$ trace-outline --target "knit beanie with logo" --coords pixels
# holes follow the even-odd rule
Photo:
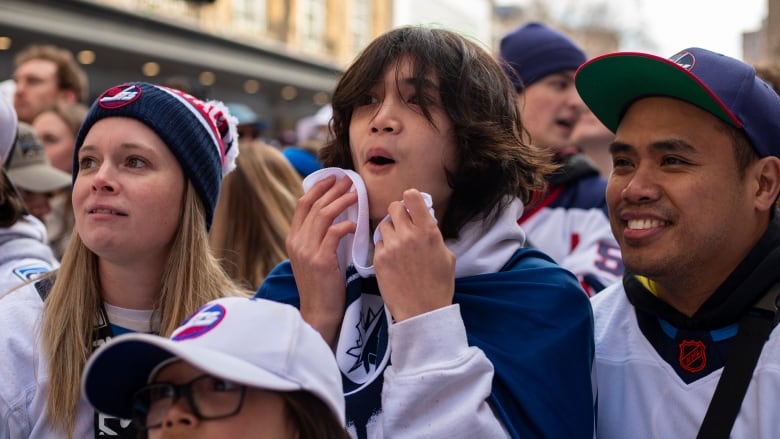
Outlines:
[[[136,119],[154,131],[170,149],[194,187],[205,209],[207,227],[210,228],[220,191],[222,178],[235,168],[235,160],[238,154],[236,120],[221,101],[203,101],[179,90],[143,82],[133,82],[112,87],[101,94],[91,107],[77,136],[74,155],[73,178],[74,183],[78,172],[78,153],[90,128],[98,121],[107,117],[126,117]]]

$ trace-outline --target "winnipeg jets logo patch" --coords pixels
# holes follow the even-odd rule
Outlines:
[[[355,364],[349,369],[348,373],[351,373],[361,367],[365,373],[369,373],[377,364],[376,343],[378,336],[378,330],[384,316],[381,309],[377,310],[369,308],[362,314],[359,323],[354,327],[357,331],[357,336],[354,346],[347,350],[347,354],[355,358]]]
[[[98,99],[98,107],[108,110],[115,110],[131,104],[141,97],[142,91],[138,85],[134,84],[126,84],[124,85],[116,86],[104,92]]]
[[[172,339],[178,341],[198,337],[207,333],[218,325],[224,318],[226,314],[226,309],[221,305],[216,304],[209,306],[205,306],[184,322],[180,328],[173,334]]]
[[[381,297],[364,293],[359,299],[351,303],[345,313],[336,354],[336,358],[345,380],[345,388],[347,394],[356,391],[369,384],[382,374],[389,359],[389,348],[387,334],[387,319]]]
[[[694,66],[696,61],[694,55],[687,51],[683,51],[673,55],[670,59],[671,61],[677,64],[681,67],[687,70],[692,70]]]

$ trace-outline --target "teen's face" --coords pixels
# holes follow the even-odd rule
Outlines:
[[[404,190],[414,188],[431,195],[436,214],[440,220],[448,204],[453,190],[447,184],[445,169],[455,173],[456,160],[455,141],[452,123],[441,103],[439,96],[438,79],[432,75],[426,76],[427,87],[418,94],[412,82],[412,69],[408,59],[399,62],[397,73],[394,65],[388,68],[383,77],[370,90],[363,103],[357,105],[353,113],[349,129],[351,153],[355,168],[366,184],[371,220],[374,225],[384,217],[391,202],[401,200]],[[421,100],[427,100],[433,119],[433,125],[425,118],[419,106]]]
[[[521,121],[530,136],[532,144],[553,149],[557,151],[569,146],[571,133],[585,107],[575,88],[574,79],[574,71],[566,71],[545,76],[526,88],[517,97]]]
[[[78,154],[79,169],[73,189],[73,204],[76,228],[84,244],[100,257],[125,262],[166,260],[173,237],[179,225],[185,182],[183,171],[169,148],[150,128],[135,119],[114,117],[100,119],[91,127]]]
[[[730,272],[752,246],[751,238],[757,226],[753,209],[750,178],[740,180],[730,135],[717,128],[718,120],[712,115],[690,104],[670,98],[654,97],[640,100],[630,107],[618,127],[615,142],[610,148],[613,159],[613,171],[609,179],[606,194],[612,230],[621,248],[624,264],[628,270],[671,285],[676,280],[711,274],[719,276]]]
[[[57,77],[57,64],[53,61],[42,59],[31,59],[18,66],[13,75],[15,84],[14,106],[19,120],[24,122],[31,123],[37,115],[56,104],[60,93]]]
[[[193,413],[186,399],[182,397],[175,401],[167,410],[161,427],[148,430],[150,439],[188,438],[197,439],[209,439],[262,437],[268,439],[291,439],[296,437],[296,431],[288,420],[282,397],[274,392],[248,387],[240,411],[236,414],[227,418],[208,420],[200,420]],[[180,384],[188,382],[207,373],[183,361],[177,361],[161,369],[153,381]],[[234,398],[222,398],[218,403],[232,404],[229,408],[233,408]]]
[[[67,173],[71,173],[72,169],[73,155],[75,145],[75,136],[66,122],[55,113],[50,111],[45,111],[35,118],[32,125],[34,130],[44,147],[46,155],[53,166]]]

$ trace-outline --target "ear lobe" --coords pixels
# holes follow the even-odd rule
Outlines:
[[[762,211],[767,211],[773,208],[780,193],[780,158],[773,156],[761,158],[755,165],[756,169],[755,177],[757,181],[757,189],[755,195],[756,208]]]

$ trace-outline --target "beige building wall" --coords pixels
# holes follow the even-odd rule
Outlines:
[[[768,0],[767,17],[764,27],[766,33],[767,47],[767,51],[766,56],[767,60],[773,60],[780,63],[780,0]]]
[[[772,62],[776,63],[780,63],[780,0],[766,0],[767,4],[767,15],[760,29],[755,31],[742,33],[743,60],[752,64]]]
[[[190,2],[178,0],[92,0],[92,2],[124,10],[156,20],[162,20],[227,38],[264,47],[282,48],[291,53],[303,56],[311,56],[322,61],[346,66],[371,39],[389,30],[392,24],[392,0],[325,0],[326,6],[324,33],[320,46],[316,48],[304,47],[301,38],[299,18],[307,2],[303,0],[266,0],[265,23],[248,26],[237,18],[232,0],[215,0],[211,2]],[[353,12],[359,2],[369,4],[371,14],[367,23],[355,22]],[[368,26],[370,39],[357,42],[354,37],[357,33],[353,31],[355,26]]]

